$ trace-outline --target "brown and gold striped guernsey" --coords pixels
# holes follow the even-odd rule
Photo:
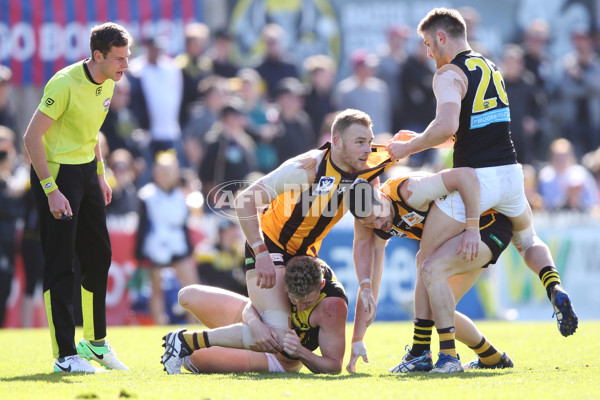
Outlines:
[[[389,166],[393,165],[383,146],[373,145],[372,152],[367,163],[368,169],[353,173],[344,172],[331,161],[331,144],[327,143],[319,149],[327,150],[317,170],[316,176],[312,185],[304,191],[298,190],[286,191],[277,197],[260,216],[261,226],[264,233],[268,238],[287,253],[291,255],[308,255],[317,257],[322,240],[330,230],[342,217],[348,209],[348,205],[344,198],[354,180],[360,178],[371,181],[383,173]]]

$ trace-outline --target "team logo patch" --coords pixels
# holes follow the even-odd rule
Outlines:
[[[96,96],[99,96],[101,94],[102,90],[102,86],[99,86],[96,90]]]
[[[317,195],[327,195],[331,190],[332,189],[335,182],[335,177],[324,176],[319,179],[317,188],[314,193]]]
[[[51,98],[47,98],[45,101],[45,105],[48,107],[52,106],[54,104],[54,100]]]
[[[106,113],[107,112],[108,112],[111,101],[111,98],[109,97],[104,100],[103,105]]]
[[[415,212],[412,212],[402,216],[402,220],[408,225],[412,227],[413,226],[417,224],[422,222],[424,219],[424,217],[420,215]]]

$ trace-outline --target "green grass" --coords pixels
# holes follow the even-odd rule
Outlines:
[[[45,329],[21,330],[0,330],[1,355],[0,360],[0,399],[84,399],[88,398],[113,399],[124,397],[143,399],[323,399],[475,399],[505,399],[526,400],[542,398],[563,399],[600,399],[600,321],[581,321],[578,332],[570,338],[562,337],[552,322],[478,322],[479,327],[498,349],[507,352],[516,364],[514,370],[474,371],[448,376],[426,374],[394,375],[387,372],[388,368],[398,363],[412,337],[412,325],[408,323],[375,323],[369,330],[367,342],[371,363],[365,364],[359,361],[357,375],[314,375],[304,368],[299,374],[261,374],[257,373],[167,376],[158,361],[162,353],[161,338],[170,328],[166,327],[109,327],[109,339],[121,358],[131,369],[129,373],[113,371],[107,374],[89,375],[52,373],[53,361],[51,357],[49,332]],[[465,362],[474,359],[474,352],[460,344],[458,350]],[[350,325],[347,330],[349,336],[351,331]]]

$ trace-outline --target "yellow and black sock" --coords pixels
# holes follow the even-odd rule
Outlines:
[[[415,318],[414,322],[414,326],[413,343],[410,353],[411,356],[416,357],[420,357],[423,353],[425,351],[430,349],[432,332],[434,324],[434,320],[428,320]]]
[[[457,354],[455,346],[455,328],[456,327],[452,326],[447,328],[437,329],[437,332],[439,336],[440,344],[440,352],[453,357],[457,359]]]
[[[503,355],[483,336],[482,339],[477,345],[472,347],[470,345],[469,347],[474,350],[479,357],[482,363],[486,364],[491,366],[499,363]]]
[[[551,299],[552,288],[557,285],[561,284],[560,276],[557,270],[554,266],[546,266],[539,272],[539,277],[547,292],[548,299]]]
[[[208,334],[206,330],[202,330],[200,331],[189,331],[183,332],[183,338],[185,342],[192,350],[196,350],[211,347],[208,338]]]

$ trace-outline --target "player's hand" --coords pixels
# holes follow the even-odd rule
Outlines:
[[[465,230],[460,242],[459,247],[456,253],[457,255],[462,254],[465,261],[469,262],[474,260],[478,256],[480,247],[480,242],[481,238],[479,229],[474,229],[470,228]]]
[[[299,358],[302,347],[301,343],[299,338],[294,330],[290,329],[284,334],[283,341],[283,350],[290,356],[295,358]]]
[[[367,315],[365,322],[367,327],[374,321],[376,314],[376,310],[377,306],[371,288],[363,288],[360,292],[359,298],[360,298],[363,310]]]
[[[409,146],[408,142],[394,141],[393,140],[387,143],[386,149],[390,155],[390,158],[394,161],[408,157],[412,153]]]
[[[356,373],[356,363],[361,356],[365,363],[369,363],[366,346],[363,341],[357,341],[352,343],[351,350],[351,354],[350,359],[345,369],[350,373]]]
[[[112,200],[112,190],[106,181],[105,176],[103,175],[98,175],[99,182],[100,186],[103,196],[105,204],[106,205],[108,205]]]
[[[276,274],[274,265],[272,260],[270,254],[266,254],[260,253],[255,259],[255,267],[257,275],[257,281],[256,285],[261,288],[266,289],[274,287],[276,280]]]
[[[256,345],[257,346],[250,349],[256,351],[273,353],[277,353],[281,352],[283,348],[279,342],[279,336],[277,330],[269,326],[258,319],[248,324],[253,339]]]
[[[66,197],[61,193],[59,189],[57,189],[47,195],[50,212],[56,220],[57,219],[68,218],[72,217],[73,213],[71,209],[70,204]]]
[[[417,136],[418,136],[418,133],[408,130],[399,130],[394,136],[391,140],[392,141],[398,141],[403,142],[408,141],[412,139]]]

